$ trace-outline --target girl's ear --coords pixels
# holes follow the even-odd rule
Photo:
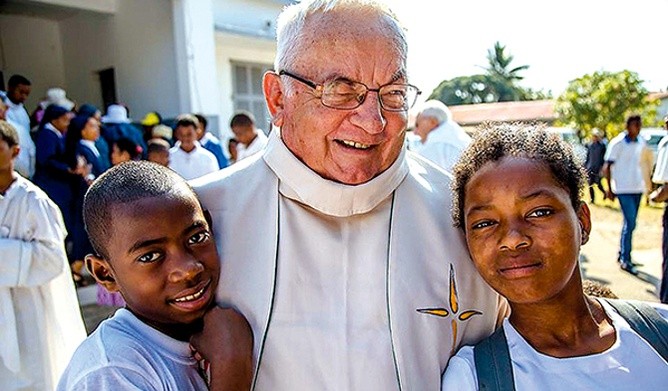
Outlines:
[[[580,228],[581,228],[580,232],[581,238],[581,244],[587,243],[589,239],[589,235],[591,231],[591,214],[587,204],[581,201],[578,209],[576,213],[579,221]]]
[[[96,255],[89,254],[85,258],[85,264],[87,269],[97,282],[110,292],[116,292],[120,290],[112,269],[107,261],[103,258]]]

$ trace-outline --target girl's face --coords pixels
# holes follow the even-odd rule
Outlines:
[[[99,137],[100,133],[99,122],[93,117],[88,119],[82,131],[82,139],[92,141],[96,141]]]
[[[112,148],[111,157],[111,162],[114,166],[124,162],[132,160],[130,154],[126,151],[124,151],[120,150],[116,144],[113,144]]]
[[[468,247],[476,267],[491,287],[514,303],[536,303],[555,297],[565,289],[581,283],[578,265],[578,258],[581,243],[586,242],[591,226],[589,210],[583,202],[577,212],[572,206],[569,192],[557,182],[546,164],[527,158],[505,157],[498,161],[487,163],[470,179],[465,188],[464,209],[465,233]]]

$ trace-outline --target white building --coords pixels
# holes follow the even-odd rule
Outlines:
[[[275,21],[283,6],[292,2],[287,0],[5,0],[0,3],[0,69],[5,83],[12,74],[22,74],[32,81],[33,89],[26,106],[31,112],[49,87],[62,87],[67,91],[68,97],[80,104],[91,103],[103,109],[110,103],[121,102],[129,106],[131,118],[138,120],[148,111],[158,111],[167,119],[186,112],[200,112],[212,119],[212,130],[219,129],[223,135],[229,134],[228,121],[235,110],[244,109],[254,113],[261,128],[268,130],[268,116],[262,95],[261,78],[264,71],[272,67],[275,51]]]

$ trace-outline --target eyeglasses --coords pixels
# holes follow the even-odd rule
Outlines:
[[[294,79],[314,89],[316,97],[320,99],[323,105],[330,108],[345,110],[350,110],[359,107],[366,99],[368,92],[376,92],[381,106],[384,110],[395,112],[407,111],[415,104],[417,97],[422,92],[416,87],[409,84],[401,84],[393,83],[382,86],[376,89],[368,88],[365,84],[341,78],[329,81],[322,84],[317,84],[309,80],[282,70],[278,73]]]

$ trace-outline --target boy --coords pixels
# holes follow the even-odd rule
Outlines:
[[[178,116],[175,128],[175,134],[179,141],[170,150],[170,162],[169,167],[187,180],[191,180],[215,171],[219,170],[218,163],[215,156],[203,147],[197,140],[197,128],[199,123],[196,117],[188,114]]]
[[[147,160],[161,165],[169,168],[170,160],[169,158],[170,154],[169,152],[170,146],[168,142],[161,138],[152,138],[148,142]]]
[[[84,222],[96,255],[86,256],[86,266],[97,281],[108,290],[121,292],[127,306],[106,321],[79,347],[58,386],[58,390],[115,390],[130,389],[153,390],[207,390],[206,365],[198,365],[188,342],[210,365],[210,390],[240,390],[249,388],[252,369],[252,336],[245,318],[232,310],[212,309],[219,276],[218,256],[208,223],[194,193],[184,180],[171,170],[153,163],[133,161],[114,167],[98,178],[89,189],[84,199]]]
[[[14,172],[14,162],[20,152],[18,132],[7,122],[0,120],[0,251],[2,255],[0,269],[0,390],[52,390],[77,346],[86,336],[64,247],[66,232],[62,218],[57,206],[38,187]]]

